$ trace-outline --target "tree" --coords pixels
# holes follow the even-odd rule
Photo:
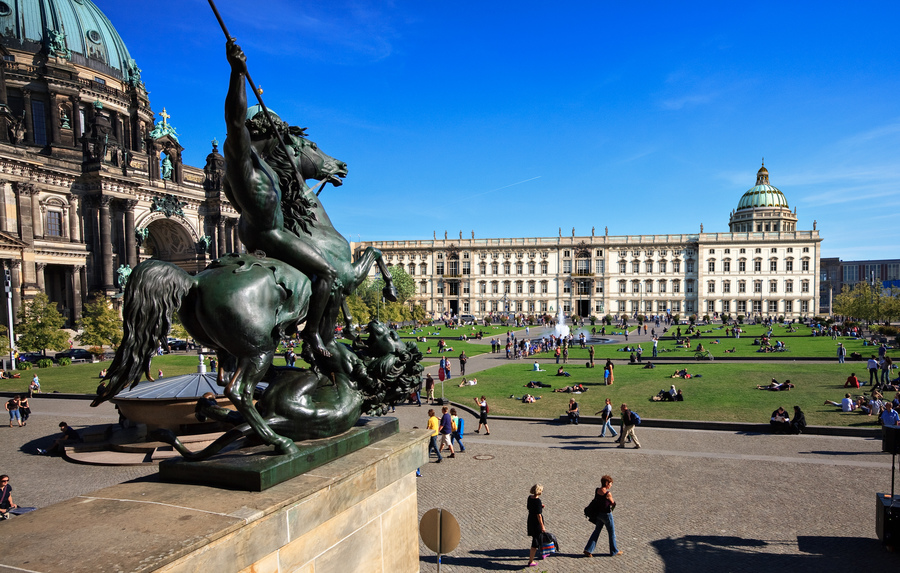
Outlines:
[[[420,304],[414,304],[411,309],[411,317],[416,323],[420,323],[425,321],[427,316],[427,312],[424,307]]]
[[[65,322],[64,318],[58,311],[55,303],[51,303],[45,293],[38,293],[31,302],[22,306],[17,315],[18,323],[15,331],[20,335],[16,346],[22,350],[46,353],[46,349],[61,351],[68,347],[69,335],[62,328]]]
[[[79,325],[82,331],[76,338],[81,344],[91,347],[99,347],[108,346],[113,349],[117,348],[123,337],[122,322],[117,311],[113,308],[110,300],[105,296],[99,296],[92,302],[85,305]]]
[[[347,305],[353,319],[354,323],[361,325],[369,324],[370,318],[370,311],[368,307],[361,297],[354,293],[347,297]],[[346,324],[342,312],[339,320],[341,325]]]
[[[409,298],[413,296],[415,292],[415,280],[404,270],[401,265],[387,267],[392,277],[392,281],[398,294],[398,298],[397,302],[402,303],[406,302]],[[378,279],[373,282],[372,289],[380,296],[385,284],[383,279]]]

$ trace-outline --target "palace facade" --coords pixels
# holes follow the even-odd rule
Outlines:
[[[444,239],[353,243],[356,254],[371,245],[381,250],[388,265],[401,265],[416,281],[416,292],[411,301],[435,315],[471,314],[478,318],[491,313],[555,314],[560,310],[577,316],[678,314],[683,316],[719,313],[794,318],[814,316],[819,310],[819,266],[821,239],[817,230],[797,230],[796,209],[792,212],[783,193],[769,183],[769,173],[764,166],[759,169],[755,185],[741,196],[737,208],[731,213],[728,232],[700,232],[696,234],[597,235],[575,236],[539,237],[476,239],[472,238]]]

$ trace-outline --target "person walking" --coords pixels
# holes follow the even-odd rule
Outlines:
[[[453,426],[452,417],[447,406],[442,406],[442,414],[438,429],[440,442],[439,451],[443,450],[444,446],[447,446],[450,452],[449,458],[455,458],[455,453],[452,446],[452,440]]]
[[[658,345],[659,339],[654,334],[652,341],[652,356],[653,358],[657,358],[658,354]]]
[[[19,396],[19,406],[20,418],[23,426],[27,425],[27,421],[31,415],[30,405],[28,401],[28,397],[23,394]]]
[[[429,417],[427,424],[427,429],[432,431],[430,438],[428,449],[429,449],[429,456],[432,451],[437,455],[437,459],[436,463],[442,463],[442,456],[437,445],[437,439],[439,432],[439,419],[435,416],[435,412],[433,409],[429,409],[428,413]]]
[[[536,566],[535,555],[541,544],[541,536],[546,530],[544,524],[542,513],[544,506],[540,499],[544,487],[540,484],[534,484],[530,491],[531,495],[527,498],[526,507],[528,512],[527,523],[527,535],[532,538],[532,542],[529,556],[528,567]]]
[[[489,407],[485,396],[482,395],[480,399],[476,398],[474,399],[476,403],[480,408],[480,416],[478,429],[474,430],[476,434],[480,433],[481,428],[483,425],[486,431],[485,435],[490,435],[489,427],[487,423],[489,410]]]
[[[455,408],[451,408],[450,411],[452,426],[454,429],[451,435],[451,445],[453,440],[456,440],[460,453],[465,453],[466,449],[462,441],[464,430],[465,421],[463,417],[457,415],[457,412]]]
[[[837,352],[838,362],[842,365],[845,361],[846,351],[846,347],[844,347],[842,343],[838,344]]]
[[[589,350],[590,368],[594,368],[594,364],[595,352],[594,347],[595,346],[591,345]]]
[[[603,475],[601,479],[601,487],[595,489],[595,496],[586,511],[591,522],[595,524],[595,528],[590,537],[584,549],[584,555],[592,558],[602,529],[606,526],[609,540],[610,556],[616,556],[624,554],[617,547],[613,514],[616,503],[611,494],[610,490],[613,480],[610,475]]]
[[[642,448],[635,434],[635,427],[637,424],[637,415],[629,409],[627,404],[623,403],[621,407],[623,430],[622,434],[619,438],[619,444],[618,448],[625,448],[626,440],[631,439],[635,444],[635,449]]]
[[[618,433],[612,426],[611,422],[612,412],[611,399],[607,398],[604,408],[600,411],[596,412],[595,415],[601,414],[601,421],[602,425],[600,437],[605,437],[607,427],[612,434],[612,437],[617,437]]]
[[[9,425],[12,429],[14,420],[18,425],[20,427],[24,426],[20,415],[20,405],[18,396],[15,396],[6,402],[6,410],[8,411],[10,420]]]
[[[460,376],[465,376],[466,363],[468,359],[464,351],[463,350],[459,356]]]
[[[426,397],[429,404],[433,404],[435,397],[434,399],[435,382],[433,378],[430,373],[426,375],[425,383]]]

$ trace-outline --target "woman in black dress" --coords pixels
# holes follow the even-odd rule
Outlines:
[[[527,499],[527,508],[528,512],[527,525],[527,535],[532,536],[532,541],[528,565],[529,567],[537,565],[534,559],[537,550],[540,546],[541,540],[541,534],[545,531],[542,512],[544,506],[540,499],[543,489],[542,484],[535,484],[531,489],[531,494]]]

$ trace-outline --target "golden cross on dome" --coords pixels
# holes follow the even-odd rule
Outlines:
[[[167,113],[165,107],[162,112],[158,114],[159,116],[163,118],[163,125],[167,124],[167,119],[172,116],[171,115]]]

